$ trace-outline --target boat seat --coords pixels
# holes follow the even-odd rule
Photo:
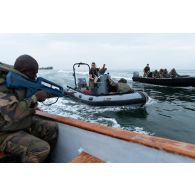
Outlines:
[[[72,160],[71,159],[70,163],[103,163],[105,162],[85,152],[82,152]]]

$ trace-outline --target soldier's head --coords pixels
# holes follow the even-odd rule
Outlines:
[[[95,70],[96,66],[95,62],[92,62],[91,67],[93,70],[94,68]]]
[[[14,64],[14,68],[20,72],[24,74],[30,78],[31,79],[35,80],[37,76],[38,70],[38,64],[36,60],[32,57],[28,55],[23,55],[19,56],[16,60]]]

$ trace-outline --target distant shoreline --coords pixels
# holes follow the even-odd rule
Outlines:
[[[54,68],[51,66],[49,67],[40,67],[39,70],[50,70]]]

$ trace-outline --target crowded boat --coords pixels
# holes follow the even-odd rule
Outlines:
[[[134,71],[132,80],[137,82],[146,83],[157,85],[169,86],[176,87],[188,87],[190,86],[195,87],[195,77],[192,77],[188,75],[179,75],[175,68],[173,68],[169,71],[165,68],[166,69],[161,68],[158,72],[158,70],[150,71],[150,67],[149,64],[147,64],[143,71],[143,76],[139,76],[139,72],[135,72]]]

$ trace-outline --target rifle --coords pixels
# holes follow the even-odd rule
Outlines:
[[[28,98],[30,97],[38,91],[40,90],[44,90],[46,92],[52,97],[62,97],[66,95],[66,93],[63,88],[59,85],[55,83],[45,79],[41,77],[39,77],[35,80],[31,80],[23,77],[23,76],[11,71],[10,70],[6,76],[6,86],[13,89],[16,88],[21,88],[26,89],[26,98]]]

